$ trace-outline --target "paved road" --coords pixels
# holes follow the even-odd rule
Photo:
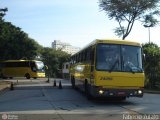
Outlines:
[[[0,95],[0,119],[1,119],[7,115],[8,118],[23,120],[30,120],[34,119],[43,120],[83,120],[105,120],[110,119],[114,120],[121,119],[127,119],[127,115],[131,115],[130,118],[134,115],[138,115],[151,114],[160,114],[160,107],[159,103],[160,99],[160,94],[144,94],[144,98],[130,98],[125,101],[121,102],[116,101],[98,100],[94,100],[90,101],[86,99],[85,95],[81,92],[72,89],[68,80],[62,80],[63,89],[59,89],[58,86],[53,88],[53,79],[50,79],[50,83],[45,83],[46,79],[29,80],[25,80],[21,79],[22,80],[18,80],[19,83],[15,86],[13,91],[9,91],[4,93]],[[160,115],[155,117],[160,119]],[[12,81],[16,83],[17,79]],[[56,80],[58,84],[59,80]]]

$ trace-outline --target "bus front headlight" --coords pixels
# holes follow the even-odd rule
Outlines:
[[[99,94],[103,94],[105,92],[103,90],[99,90]]]
[[[142,90],[138,90],[138,94],[142,94]]]

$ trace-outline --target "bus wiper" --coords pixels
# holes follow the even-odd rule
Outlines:
[[[130,67],[132,73],[141,72],[143,71],[143,69],[139,67]]]
[[[132,73],[134,74],[136,72],[134,68],[133,70],[133,67],[129,66]]]
[[[119,60],[117,59],[114,63],[109,71],[110,72],[112,72],[115,67],[118,62],[119,64]]]

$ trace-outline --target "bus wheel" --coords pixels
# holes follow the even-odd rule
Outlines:
[[[28,73],[25,75],[26,79],[30,79],[30,75]]]
[[[11,79],[13,79],[13,77],[8,77]]]
[[[85,84],[84,85],[85,89],[85,93],[87,97],[88,100],[91,100],[93,97],[90,93],[89,89],[89,85],[87,80],[85,80]]]
[[[1,72],[0,77],[1,78],[3,78],[3,74]]]
[[[32,77],[35,79],[37,79],[37,77]]]
[[[75,80],[74,76],[71,76],[71,84],[73,89],[75,89]]]
[[[9,77],[7,77],[2,74],[1,77],[2,75],[2,79],[7,79]]]

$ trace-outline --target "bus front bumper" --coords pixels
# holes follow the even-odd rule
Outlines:
[[[95,87],[92,86],[90,90],[91,90],[90,92],[92,96],[97,97],[143,97],[143,88],[137,89],[139,88],[135,89],[119,89],[115,88],[111,89],[112,88],[106,89],[108,88],[101,88],[97,87],[93,86]]]

